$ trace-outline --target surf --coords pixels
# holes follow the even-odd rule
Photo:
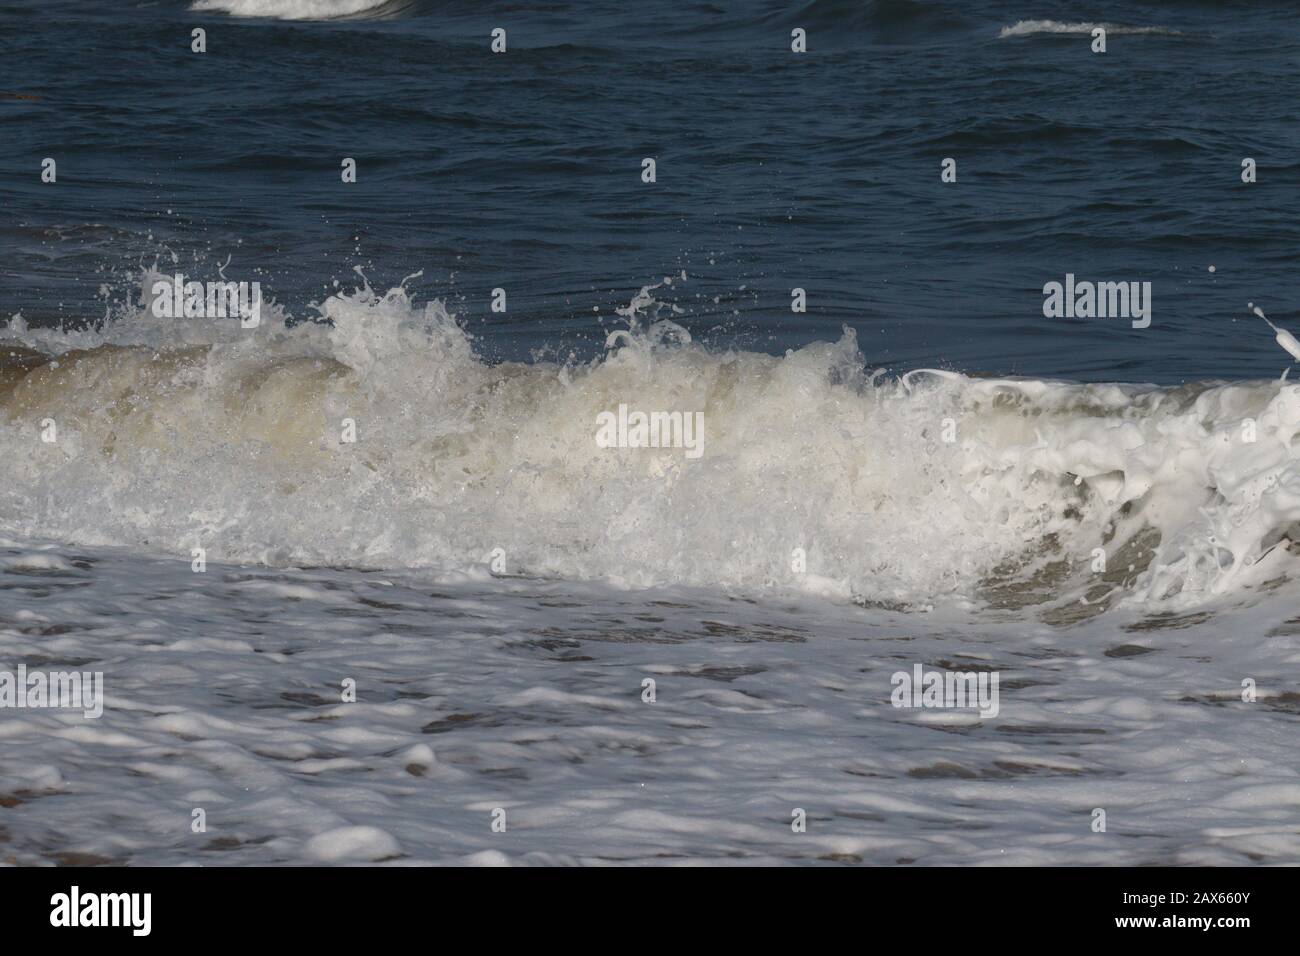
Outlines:
[[[417,305],[402,285],[380,294],[365,284],[321,302],[315,321],[293,323],[273,301],[256,329],[240,329],[237,319],[165,319],[147,309],[147,274],[140,301],[97,329],[63,332],[10,323],[0,350],[0,531],[17,536],[188,553],[201,547],[215,559],[269,564],[482,570],[498,550],[512,573],[644,587],[664,585],[814,593],[837,600],[921,610],[940,603],[1021,608],[1064,622],[1119,606],[1184,607],[1242,595],[1289,580],[1300,530],[1300,386],[1276,380],[1177,386],[976,378],[946,370],[870,371],[853,332],[780,355],[706,347],[654,317],[654,287],[646,287],[623,313],[628,323],[591,362],[487,363],[442,300]],[[602,447],[598,416],[620,408],[699,411],[709,439],[703,455],[682,447]]]

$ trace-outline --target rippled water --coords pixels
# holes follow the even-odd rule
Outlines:
[[[524,357],[536,347],[594,354],[614,313],[642,285],[685,270],[691,278],[676,299],[693,334],[768,352],[837,337],[843,324],[855,327],[873,364],[1145,382],[1276,375],[1279,355],[1261,327],[1240,321],[1250,300],[1283,320],[1300,316],[1293,294],[1297,222],[1300,11],[1266,2],[1042,4],[905,0],[520,6],[455,0],[339,5],[258,0],[237,8],[270,14],[367,8],[363,17],[318,21],[191,12],[187,2],[108,4],[70,0],[51,18],[44,3],[8,2],[0,11],[8,76],[0,102],[8,146],[0,160],[6,255],[0,265],[0,311],[40,322],[80,322],[102,316],[101,284],[118,298],[154,258],[208,278],[228,257],[231,277],[257,280],[299,317],[363,263],[379,286],[424,269],[417,294],[445,296],[496,356]],[[1097,280],[1153,282],[1154,328],[1143,332],[1109,320],[1044,320],[1041,287],[1069,272]],[[1083,21],[1111,26],[1107,53],[1091,54],[1086,33],[1052,31]],[[39,158],[59,158],[58,186],[39,182]],[[191,27],[208,29],[208,53],[189,52]],[[507,28],[508,53],[489,53],[490,30]],[[958,160],[958,183],[940,183],[942,158]],[[793,287],[808,290],[808,313],[790,313]],[[1240,182],[1242,157],[1258,160],[1258,182]],[[341,158],[358,160],[357,183],[341,183]],[[790,31],[807,30],[808,53],[790,53]],[[642,158],[657,158],[658,182],[641,183]],[[491,313],[490,292],[507,289],[509,312]]]

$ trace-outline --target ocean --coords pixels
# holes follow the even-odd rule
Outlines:
[[[1300,863],[1300,384],[1290,379],[1300,348],[1300,8],[1257,2],[1078,3],[911,0],[645,4],[436,0],[169,0],[0,3],[0,864],[1228,865]]]

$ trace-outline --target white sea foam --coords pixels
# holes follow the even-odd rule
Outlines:
[[[381,296],[366,288],[327,299],[321,310],[333,323],[287,326],[273,304],[255,331],[217,320],[160,320],[139,309],[97,332],[62,334],[14,329],[9,340],[44,354],[24,353],[31,370],[0,374],[0,530],[16,536],[152,548],[185,555],[202,546],[212,559],[481,571],[499,548],[506,573],[653,585],[789,590],[923,607],[946,601],[1026,605],[1194,604],[1247,590],[1290,573],[1300,513],[1300,385],[1271,381],[1181,387],[981,379],[921,370],[899,378],[866,372],[852,332],[781,356],[708,350],[668,323],[642,321],[648,289],[604,358],[587,364],[486,364],[441,302],[416,307],[401,287]],[[625,403],[631,408],[701,410],[709,436],[705,455],[693,460],[680,448],[601,448],[595,439],[597,415]],[[1096,547],[1106,549],[1109,578],[1092,568]],[[355,422],[357,442],[340,441],[345,419]],[[57,424],[57,442],[41,441],[46,421]]]
[[[1000,37],[1005,38],[1049,34],[1079,34],[1090,35],[1094,29],[1104,28],[1108,34],[1116,35],[1131,34],[1145,34],[1178,36],[1182,35],[1180,31],[1163,26],[1137,26],[1100,22],[1065,22],[1047,19],[1023,20],[1001,29]]]
[[[1295,591],[1287,542],[1300,512],[1293,442],[1300,425],[1296,386],[1275,380],[1176,388],[984,379],[927,370],[896,378],[865,372],[852,333],[781,356],[706,349],[675,325],[650,320],[658,290],[643,289],[599,362],[487,365],[443,306],[361,288],[322,304],[332,323],[287,327],[274,304],[254,331],[231,320],[163,321],[134,308],[98,332],[63,334],[15,328],[0,350],[0,665],[104,672],[103,717],[47,708],[8,708],[0,721],[0,795],[11,807],[0,863],[262,864],[864,863],[1080,865],[1296,863],[1294,760]],[[599,448],[595,414],[618,405],[703,409],[710,439],[699,460],[673,448]],[[998,714],[892,706],[892,673],[914,667],[999,674]],[[1105,543],[1110,571],[1090,571],[1091,549]],[[357,420],[357,443],[339,443],[341,418]],[[499,546],[507,573],[491,578],[485,560]],[[792,808],[807,811],[808,832],[791,831]],[[807,549],[807,572],[791,571],[794,547]],[[203,574],[190,563],[196,544],[209,551]],[[40,441],[45,418],[58,424],[57,442]],[[389,565],[385,571],[284,564]],[[235,567],[219,558],[281,565]]]
[[[599,585],[511,578],[453,583],[411,571],[252,569],[213,564],[197,575],[187,561],[82,546],[53,551],[70,567],[35,573],[21,566],[0,567],[0,667],[39,658],[47,668],[103,670],[106,702],[100,719],[48,708],[0,709],[0,801],[6,805],[0,866],[100,861],[140,865],[710,863],[1236,865],[1300,863],[1295,755],[1296,602],[1279,593],[1217,615],[1150,616],[1126,609],[1064,629],[1030,620],[941,609],[923,617],[807,599],[754,601],[682,588],[632,593]],[[1001,674],[998,715],[893,707],[891,674],[914,664]],[[808,832],[791,832],[792,808],[807,810]],[[1095,808],[1107,813],[1107,832],[1094,832]],[[653,704],[641,697],[645,678],[658,685]],[[356,702],[343,700],[345,678],[356,680]],[[491,829],[496,809],[505,810],[506,832]]]
[[[371,12],[388,4],[391,0],[195,0],[190,9],[199,12],[221,12],[240,17],[254,17],[293,20],[319,20],[350,16]]]

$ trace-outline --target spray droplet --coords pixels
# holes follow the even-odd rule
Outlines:
[[[1265,315],[1259,307],[1253,305],[1253,303],[1248,303],[1248,307],[1255,314],[1266,322],[1275,332],[1275,341],[1296,360],[1300,360],[1300,343],[1292,333],[1273,324]]]

